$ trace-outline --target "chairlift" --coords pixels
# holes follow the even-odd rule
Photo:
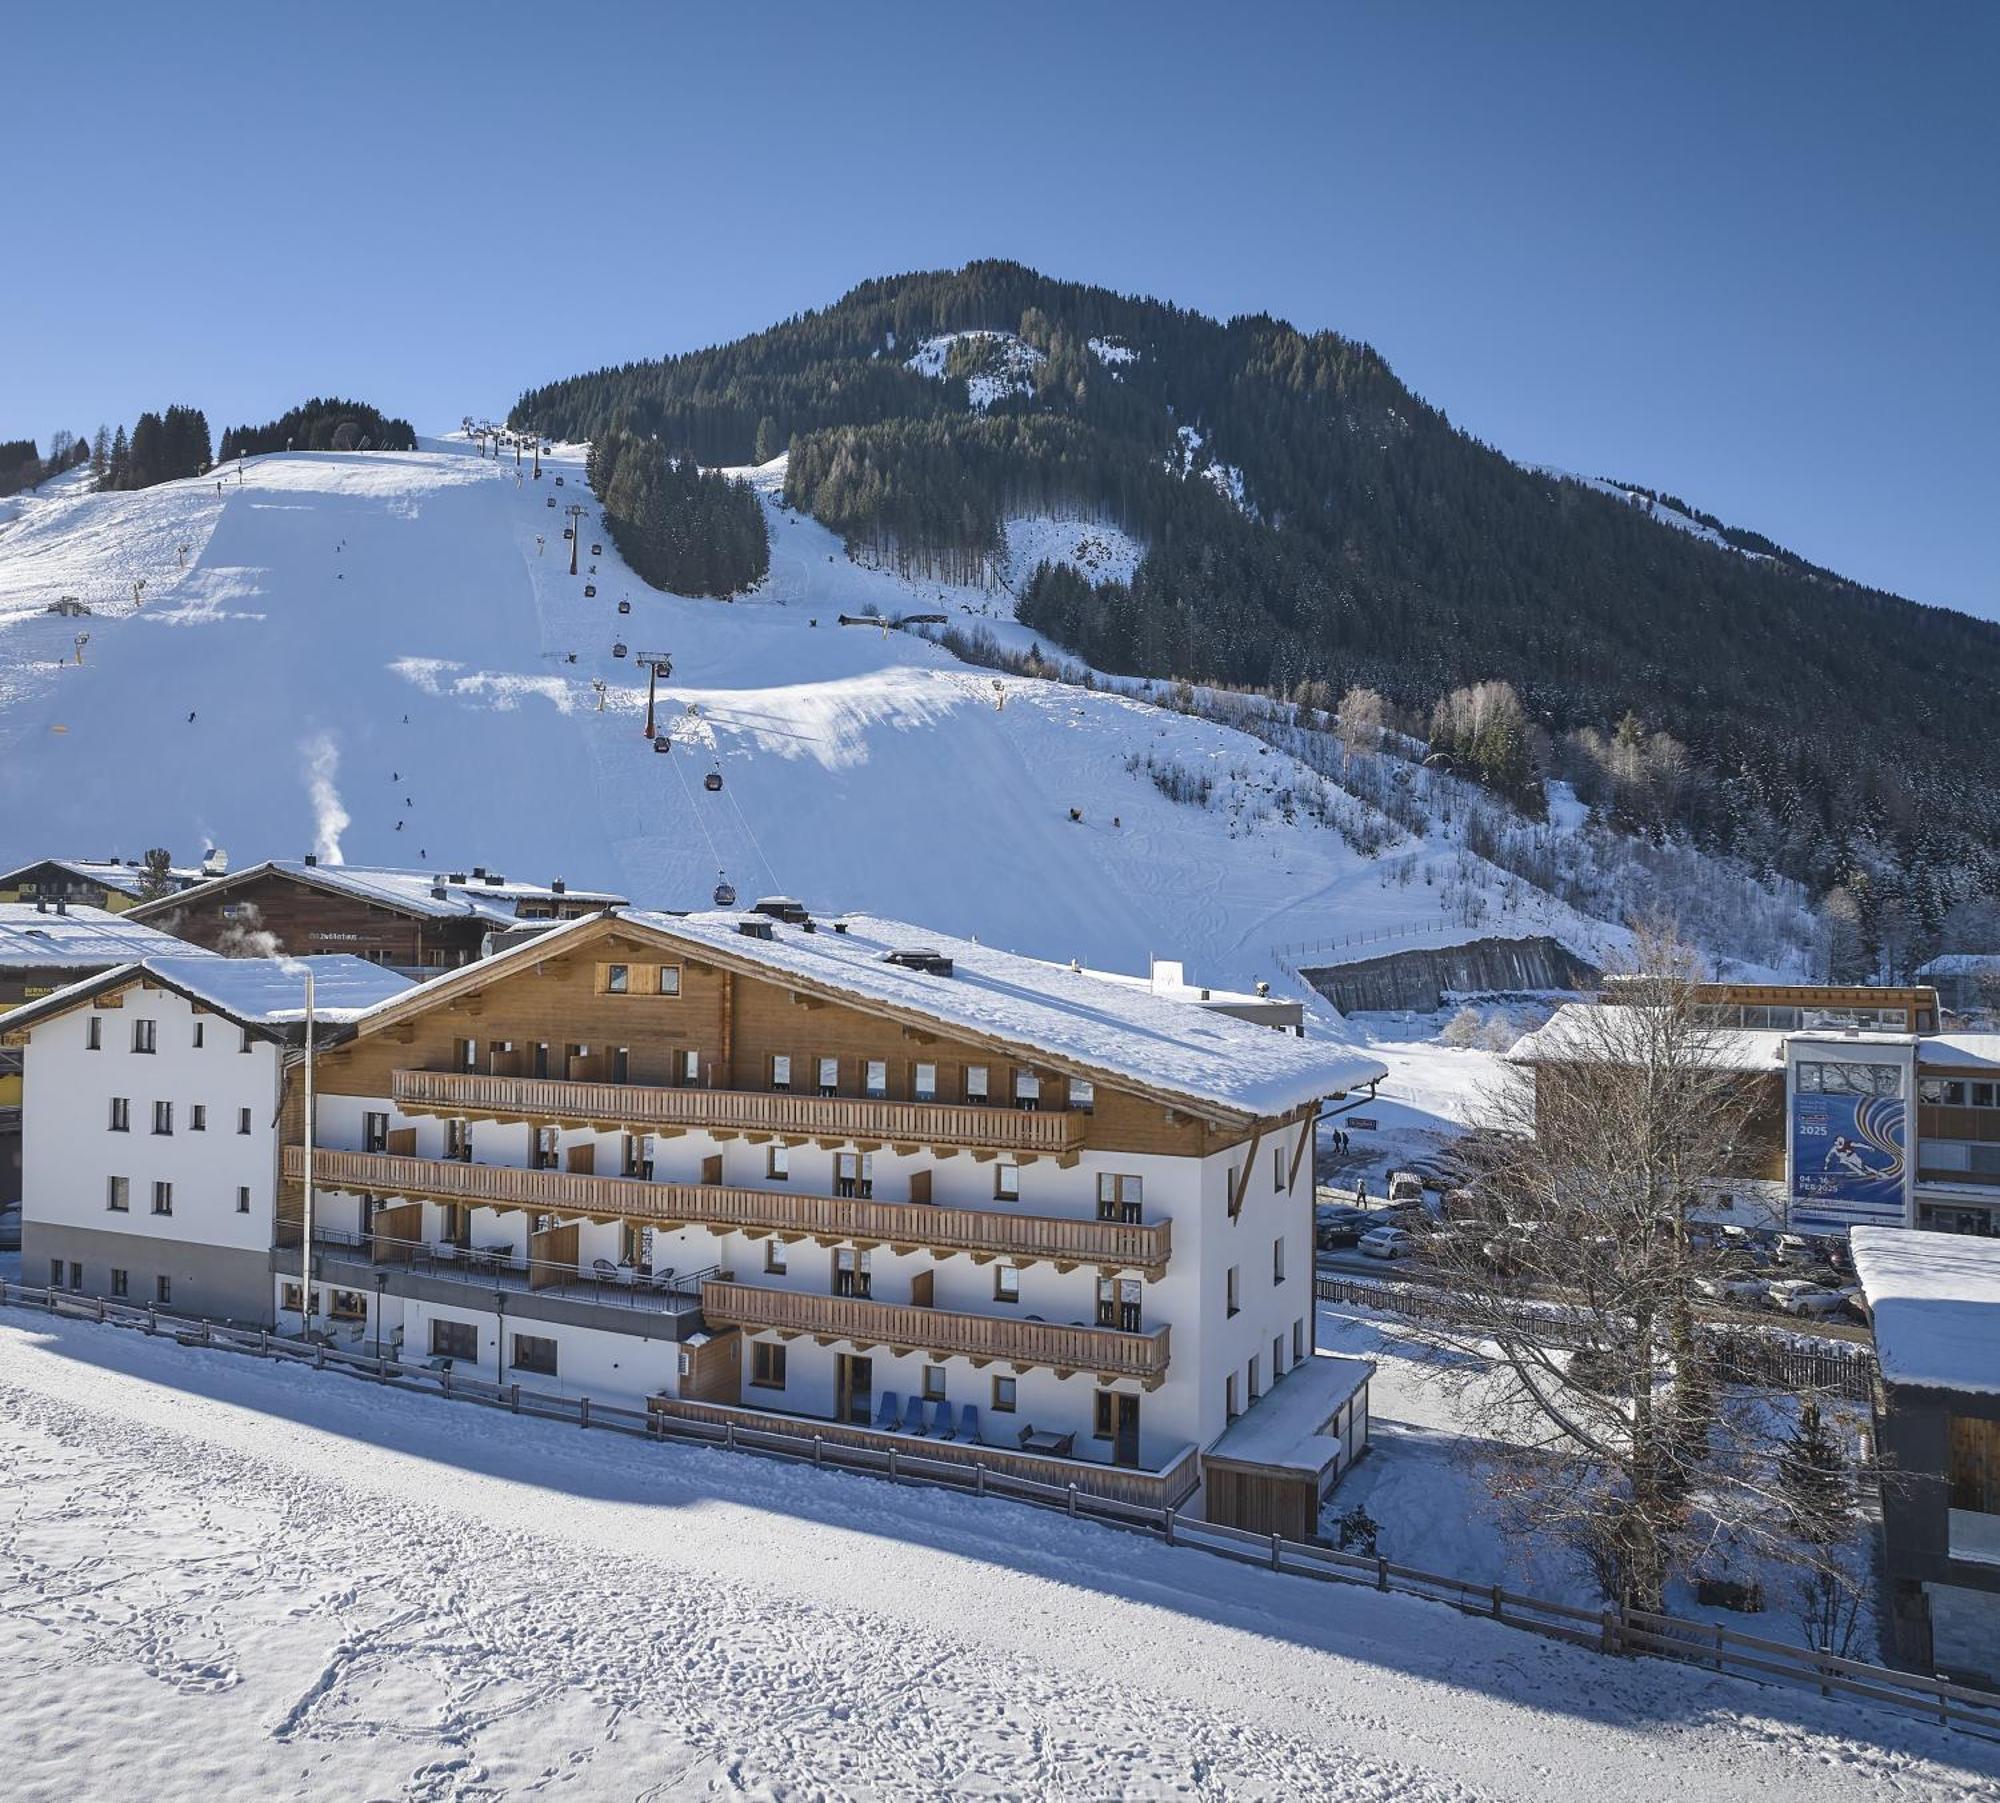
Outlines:
[[[584,594],[586,598],[594,598],[596,594],[596,589],[594,584],[586,584]]]
[[[564,485],[565,480],[561,475],[557,475],[554,479],[555,485],[559,487]]]
[[[622,615],[629,615],[631,611],[631,603],[627,600],[620,600],[617,609],[618,613]]]
[[[556,505],[555,498],[552,494],[545,498],[545,505],[549,508],[553,509]]]
[[[704,777],[704,786],[707,791],[714,792],[722,790],[724,783],[722,775],[719,771],[711,771]]]
[[[566,540],[575,537],[574,528],[565,528],[562,535]]]
[[[628,647],[622,642],[615,642],[612,651],[614,658],[623,659],[628,656]]]
[[[601,543],[593,543],[591,546],[591,555],[594,557],[602,555],[602,547]]]
[[[737,899],[737,891],[733,885],[725,880],[717,884],[713,892],[713,904],[719,908],[727,908],[735,906]]]
[[[660,733],[655,736],[652,742],[654,752],[658,754],[670,754],[672,749],[672,740],[666,733]]]

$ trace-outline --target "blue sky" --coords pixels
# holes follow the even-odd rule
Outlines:
[[[2000,6],[1791,4],[1611,8],[1596,3],[1042,6],[452,4],[174,8],[103,1],[9,9],[9,280],[0,285],[0,437],[86,429],[181,399],[204,407],[215,429],[340,390],[439,430],[467,411],[500,411],[531,381],[738,336],[879,274],[995,255],[1220,314],[1260,310],[1368,340],[1453,420],[1518,458],[1655,484],[1861,579],[2000,618]]]

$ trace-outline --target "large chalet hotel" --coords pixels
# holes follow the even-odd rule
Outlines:
[[[938,1454],[986,1459],[1146,1502],[1182,1505],[1203,1482],[1241,1524],[1309,1531],[1319,1495],[1366,1443],[1366,1362],[1314,1354],[1312,1139],[1323,1102],[1372,1085],[1384,1067],[1347,1046],[1297,1037],[1174,994],[872,918],[816,919],[777,901],[743,913],[607,912],[565,922],[415,986],[380,971],[378,990],[320,958],[352,1004],[319,1025],[309,1133],[295,1005],[232,1027],[281,1049],[287,1073],[268,1145],[272,1197],[257,1296],[216,1309],[494,1378],[715,1420],[742,1410],[763,1427],[860,1439],[919,1432]],[[242,1249],[244,1188],[184,1178],[171,1223],[140,1213],[149,1144],[86,1123],[186,1118],[197,1087],[197,1022],[233,1004],[203,960],[185,960],[166,983],[136,965],[17,1011],[8,1036],[28,1046],[26,1271],[105,1294],[92,1232],[151,1232],[185,1263],[209,1232]],[[60,1142],[38,1145],[37,1080],[68,1095]]]

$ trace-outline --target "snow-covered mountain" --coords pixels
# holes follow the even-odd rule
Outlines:
[[[633,579],[599,525],[578,450],[557,448],[540,482],[454,437],[406,453],[294,454],[135,493],[92,494],[74,477],[20,500],[0,529],[0,859],[224,846],[237,860],[300,853],[422,868],[486,866],[620,888],[651,906],[705,906],[716,884],[912,918],[1041,955],[1141,970],[1149,953],[1185,959],[1195,980],[1234,985],[1282,975],[1274,947],[1394,929],[1439,941],[1490,931],[1551,932],[1589,952],[1620,932],[1483,861],[1443,828],[1417,838],[1264,738],[1132,693],[994,673],[906,630],[837,624],[841,614],[939,612],[1019,653],[1033,637],[1012,619],[1010,588],[950,588],[855,565],[835,536],[782,504],[783,460],[748,473],[769,512],[772,573],[754,596],[731,603],[663,596]],[[1100,521],[1010,521],[1009,582],[1050,556],[1117,572],[1142,548]],[[645,653],[672,655],[657,702],[667,755],[644,737]],[[568,505],[583,506],[578,574],[570,576],[563,532]],[[86,619],[46,611],[67,595],[91,608]],[[1330,795],[1348,830],[1325,824]]]

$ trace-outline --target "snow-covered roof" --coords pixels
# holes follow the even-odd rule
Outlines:
[[[1207,1457],[1265,1466],[1321,1470],[1339,1453],[1340,1441],[1322,1432],[1342,1407],[1368,1383],[1376,1368],[1372,1360],[1318,1351],[1297,1366],[1229,1426],[1208,1449]]]
[[[2000,1394],[2000,1240],[1916,1229],[1856,1227],[1849,1234],[1855,1268],[1871,1308],[1878,1361],[1885,1379],[1899,1385]]]
[[[2000,953],[1950,953],[1937,956],[1920,967],[1915,974],[1921,979],[1942,976],[1979,975],[1989,973],[2000,973]]]
[[[206,956],[170,934],[111,912],[87,906],[70,906],[63,912],[41,911],[34,903],[0,903],[0,968],[74,968],[88,965],[106,967],[158,955],[186,954]]]
[[[136,897],[142,893],[146,877],[145,869],[139,861],[112,859],[99,860],[58,857],[38,858],[0,876],[0,888],[12,887],[29,874],[45,868],[56,869],[105,888]],[[168,876],[182,886],[191,886],[205,879],[206,872],[194,867],[170,867]]]
[[[2000,1071],[2000,1033],[1941,1033],[1924,1035],[1919,1042],[1919,1065],[1927,1069]]]
[[[0,1017],[9,1029],[51,1017],[134,980],[148,980],[181,994],[243,1026],[276,1031],[305,1021],[304,977],[309,968],[313,976],[315,1022],[329,1027],[351,1024],[363,1014],[415,986],[413,979],[350,954],[265,958],[229,958],[176,943],[175,955],[151,956],[96,973]]]
[[[464,871],[399,869],[323,863],[308,864],[301,860],[267,860],[209,885],[218,893],[269,873],[283,874],[322,889],[425,918],[475,918],[497,926],[516,924],[522,901],[581,904],[602,908],[623,905],[626,898],[614,893],[565,887],[561,892],[548,883],[513,881],[492,873],[476,876]],[[149,910],[166,911],[178,897],[147,905]]]
[[[1604,1018],[1629,1011],[1627,1005],[1599,1003],[1569,1003],[1558,1009],[1542,1027],[1518,1040],[1507,1056],[1513,1061],[1523,1063],[1594,1062],[1616,1047],[1615,1023]],[[1713,1068],[1753,1073],[1783,1071],[1787,1033],[1781,1030],[1715,1027],[1702,1031],[1707,1059]]]
[[[914,925],[866,916],[847,916],[812,931],[729,910],[680,916],[632,910],[619,918],[860,1001],[891,1006],[1046,1056],[1234,1113],[1267,1117],[1386,1076],[1386,1066],[1362,1050],[1334,1041],[1301,1039],[1083,971],[1004,951]],[[891,954],[923,951],[952,960],[951,976],[889,962]],[[771,931],[768,939],[743,934],[745,921]]]

